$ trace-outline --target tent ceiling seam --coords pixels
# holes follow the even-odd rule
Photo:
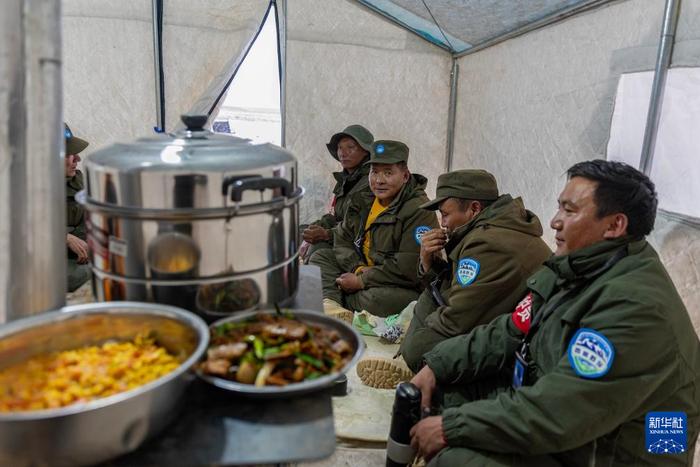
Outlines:
[[[559,22],[576,15],[613,3],[621,2],[626,0],[583,0],[577,4],[562,8],[538,19],[530,21],[522,25],[487,38],[475,44],[469,44],[458,38],[447,33],[437,21],[432,11],[425,0],[421,0],[432,21],[410,11],[402,9],[397,3],[390,0],[355,0],[356,2],[406,30],[415,34],[424,40],[448,52],[456,59],[466,55],[477,52],[505,41]],[[412,24],[411,20],[406,18],[407,14],[420,24]],[[433,30],[433,26],[437,28],[437,31]]]
[[[440,48],[451,54],[454,52],[450,47],[450,46],[440,41],[432,40],[428,37],[397,18],[387,13],[370,2],[366,0],[355,0],[361,5],[367,8],[373,12],[390,21],[402,28],[414,34],[427,42]]]
[[[457,51],[441,27],[430,9],[424,0],[421,1],[428,12],[434,23],[438,29],[449,46],[449,47],[453,53]]]
[[[465,50],[452,54],[456,59],[485,49],[500,43],[557,23],[572,17],[610,4],[623,2],[629,0],[589,0],[588,2],[580,4],[567,8],[558,11],[542,18],[488,39]]]

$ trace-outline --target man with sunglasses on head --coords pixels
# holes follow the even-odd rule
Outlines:
[[[75,200],[75,195],[84,188],[83,174],[77,167],[81,159],[80,154],[89,144],[86,140],[76,137],[68,125],[64,123],[65,151],[64,165],[66,184],[66,217],[67,229],[66,238],[68,254],[67,287],[68,292],[73,292],[90,279],[90,269],[88,263],[88,249],[84,210],[80,204]]]
[[[568,170],[568,181],[558,199],[559,208],[551,222],[557,245],[555,255],[527,281],[527,291],[510,315],[504,315],[468,334],[444,341],[424,356],[425,365],[412,381],[421,391],[423,407],[440,406],[442,413],[421,419],[411,430],[411,445],[434,466],[495,465],[499,466],[690,465],[700,424],[700,342],[683,303],[655,250],[644,238],[653,230],[657,204],[655,186],[644,174],[621,162],[595,160],[578,163]]]

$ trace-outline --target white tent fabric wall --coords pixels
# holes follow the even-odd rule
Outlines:
[[[105,0],[62,0],[63,16],[63,59],[64,117],[76,134],[90,141],[88,153],[102,146],[118,141],[127,141],[149,132],[155,124],[155,108],[151,8],[151,0],[123,2],[112,2]]]
[[[152,134],[157,122],[151,0],[134,0],[127,2],[112,2],[105,0],[63,0],[64,117],[79,134],[92,142],[88,152],[117,141],[128,141],[140,136]],[[208,110],[230,75],[235,65],[261,24],[269,2],[260,0],[220,0],[208,3],[206,9],[201,3],[182,0],[164,1],[163,54],[165,81],[166,130],[171,131],[178,122],[181,113]]]
[[[576,162],[598,157],[604,158],[612,115],[615,90],[620,73],[654,69],[665,0],[626,0],[570,19],[461,58],[455,150],[455,168],[482,167],[494,172],[503,191],[523,196],[527,206],[539,215],[544,224],[547,240],[552,241],[553,235],[548,223],[555,209],[558,194],[565,182],[565,170]],[[700,332],[700,280],[697,266],[700,262],[700,231],[660,217],[651,241],[656,245],[693,318],[696,330]],[[700,0],[683,0],[673,64],[697,66],[700,61]]]
[[[313,221],[327,209],[334,181],[330,172],[340,170],[338,163],[331,158],[325,146],[331,135],[354,123],[364,124],[379,139],[394,139],[403,141],[410,147],[409,168],[430,178],[429,191],[432,196],[438,174],[444,172],[451,59],[448,53],[349,0],[320,1],[310,0],[296,0],[288,3],[287,24],[286,145],[299,159],[300,183],[307,191],[301,206],[301,222]]]

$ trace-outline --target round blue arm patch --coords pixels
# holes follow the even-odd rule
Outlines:
[[[428,226],[422,225],[424,226],[419,226],[415,228],[414,233],[414,238],[417,244],[419,245],[421,244],[422,236],[427,232],[431,230],[432,229]]]
[[[480,263],[476,260],[472,258],[464,258],[459,261],[456,272],[457,281],[463,288],[471,284],[475,281],[480,270]]]
[[[602,334],[594,330],[586,328],[581,328],[575,333],[570,342],[567,353],[569,361],[575,373],[584,378],[593,379],[602,377],[609,371],[612,366],[615,355],[615,351],[611,342]]]

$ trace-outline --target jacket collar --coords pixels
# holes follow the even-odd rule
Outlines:
[[[83,190],[84,186],[83,176],[81,171],[77,170],[75,176],[66,179],[66,193],[68,197],[73,196],[79,191]]]
[[[624,254],[634,254],[642,250],[646,244],[644,239],[636,240],[627,237],[613,240],[605,240],[586,247],[564,256],[553,256],[544,262],[544,267],[528,279],[527,284],[530,289],[546,299],[550,297],[554,291],[571,285],[575,283],[588,282],[593,280],[601,274],[601,270],[617,255]]]
[[[362,164],[352,173],[347,172],[349,171],[344,170],[337,172],[333,172],[333,176],[336,181],[338,185],[337,186],[342,190],[343,185],[350,184],[351,187],[353,185],[362,178],[366,178],[369,174],[370,166]]]

